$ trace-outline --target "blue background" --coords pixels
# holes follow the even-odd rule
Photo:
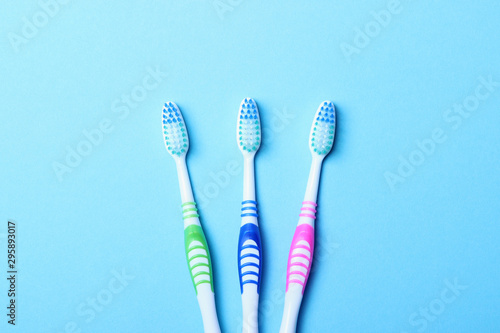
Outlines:
[[[325,161],[319,199],[316,260],[301,312],[299,332],[500,332],[499,280],[500,188],[499,159],[500,87],[496,87],[459,126],[444,119],[448,109],[472,96],[482,77],[500,81],[499,2],[401,1],[399,11],[360,51],[347,58],[340,47],[344,42],[354,46],[355,30],[373,22],[371,11],[387,10],[386,0],[354,2],[328,1],[263,2],[245,1],[184,1],[126,2],[113,0],[101,2],[69,1],[16,51],[9,40],[14,32],[22,37],[23,16],[29,20],[42,9],[36,1],[1,2],[0,30],[1,151],[0,234],[2,272],[6,271],[5,244],[6,222],[10,217],[18,222],[18,321],[15,329],[6,324],[6,280],[0,283],[1,332],[64,332],[68,322],[83,332],[200,332],[203,326],[184,257],[180,201],[175,166],[162,141],[160,118],[163,101],[172,100],[182,109],[190,132],[191,148],[188,159],[196,199],[202,204],[201,215],[214,261],[218,311],[223,332],[239,332],[241,312],[236,255],[242,185],[242,160],[234,135],[239,102],[248,95],[259,104],[264,131],[264,144],[257,156],[257,180],[265,261],[261,303],[261,332],[277,332],[281,323],[287,257],[311,165],[307,142],[313,115],[320,102],[328,98],[337,105],[338,121],[335,149]],[[112,128],[81,162],[58,180],[53,163],[65,163],[68,147],[74,149],[86,139],[82,131],[98,129],[102,119],[108,119]],[[399,174],[400,158],[416,157],[417,142],[430,138],[436,128],[447,137],[406,177],[391,188],[385,173]],[[111,104],[141,85],[151,67],[165,72],[162,82],[124,116],[125,108],[115,113]],[[76,310],[90,299],[106,295],[115,270],[135,277],[91,319]],[[449,283],[468,287],[453,294]],[[443,290],[447,297],[456,296],[448,304],[441,300]],[[427,320],[419,311],[431,310]]]

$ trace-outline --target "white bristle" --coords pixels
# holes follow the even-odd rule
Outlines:
[[[171,155],[179,157],[185,155],[189,148],[189,140],[186,126],[182,114],[176,104],[172,102],[167,102],[164,106],[162,114],[163,131],[164,141],[167,149]]]
[[[256,102],[250,98],[245,98],[240,105],[237,128],[237,140],[239,148],[243,153],[255,153],[259,149],[261,142],[261,126],[258,108]]]
[[[321,156],[327,155],[332,150],[335,135],[336,119],[336,114],[335,107],[331,101],[324,101],[319,107],[316,113],[314,121],[311,129],[310,138],[310,149],[313,154],[317,154]]]

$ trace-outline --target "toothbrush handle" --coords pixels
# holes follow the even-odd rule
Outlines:
[[[243,317],[243,333],[258,333],[258,310],[261,276],[262,260],[261,253],[261,242],[259,228],[257,222],[258,213],[257,208],[257,202],[250,200],[242,202],[242,215],[243,222],[240,231],[238,246],[238,267],[240,286],[242,295]]]
[[[310,272],[313,259],[314,247],[314,221],[316,218],[316,203],[311,201],[304,201],[302,207],[299,222],[293,238],[289,254],[287,269],[285,304],[280,333],[292,333],[296,331],[296,326],[301,303]]]
[[[199,216],[197,213],[196,203],[192,202],[183,203],[183,211],[185,223],[192,222],[184,228],[185,247],[186,257],[192,281],[197,295],[198,301],[202,316],[205,333],[221,333],[218,321],[215,303],[213,277],[210,253],[206,239],[199,221]]]

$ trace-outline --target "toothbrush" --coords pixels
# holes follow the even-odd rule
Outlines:
[[[244,158],[244,174],[243,199],[241,213],[242,221],[239,238],[238,247],[238,267],[240,286],[242,297],[243,323],[243,333],[254,333],[258,332],[258,310],[261,276],[262,261],[261,254],[261,243],[258,222],[258,213],[255,190],[255,182],[254,159],[261,142],[261,129],[260,118],[258,108],[254,100],[250,98],[245,98],[240,105],[237,127],[237,141]]]
[[[324,101],[317,110],[310,134],[309,142],[309,146],[312,156],[312,164],[305,196],[302,206],[298,224],[292,242],[289,254],[287,269],[285,301],[284,310],[280,331],[280,333],[290,333],[296,331],[297,320],[304,292],[310,272],[313,259],[314,245],[314,230],[317,208],[317,197],[322,164],[325,157],[332,149],[334,139],[336,123],[336,114],[334,105],[329,101]]]
[[[186,162],[186,157],[189,147],[189,140],[186,126],[182,115],[176,104],[172,102],[169,102],[164,104],[163,113],[163,130],[164,140],[167,150],[173,157],[176,163],[182,201],[184,225],[185,251],[191,277],[197,296],[198,301],[202,316],[204,329],[204,333],[221,333],[217,316],[214,293],[214,288],[211,259],[206,239],[201,226],[194,198]]]

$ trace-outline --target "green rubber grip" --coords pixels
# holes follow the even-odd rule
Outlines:
[[[184,229],[185,243],[185,249],[188,266],[193,284],[197,294],[198,294],[197,287],[204,283],[210,283],[212,292],[214,291],[212,269],[211,259],[206,239],[201,226],[195,225],[191,225]],[[194,270],[198,271],[196,274]]]

